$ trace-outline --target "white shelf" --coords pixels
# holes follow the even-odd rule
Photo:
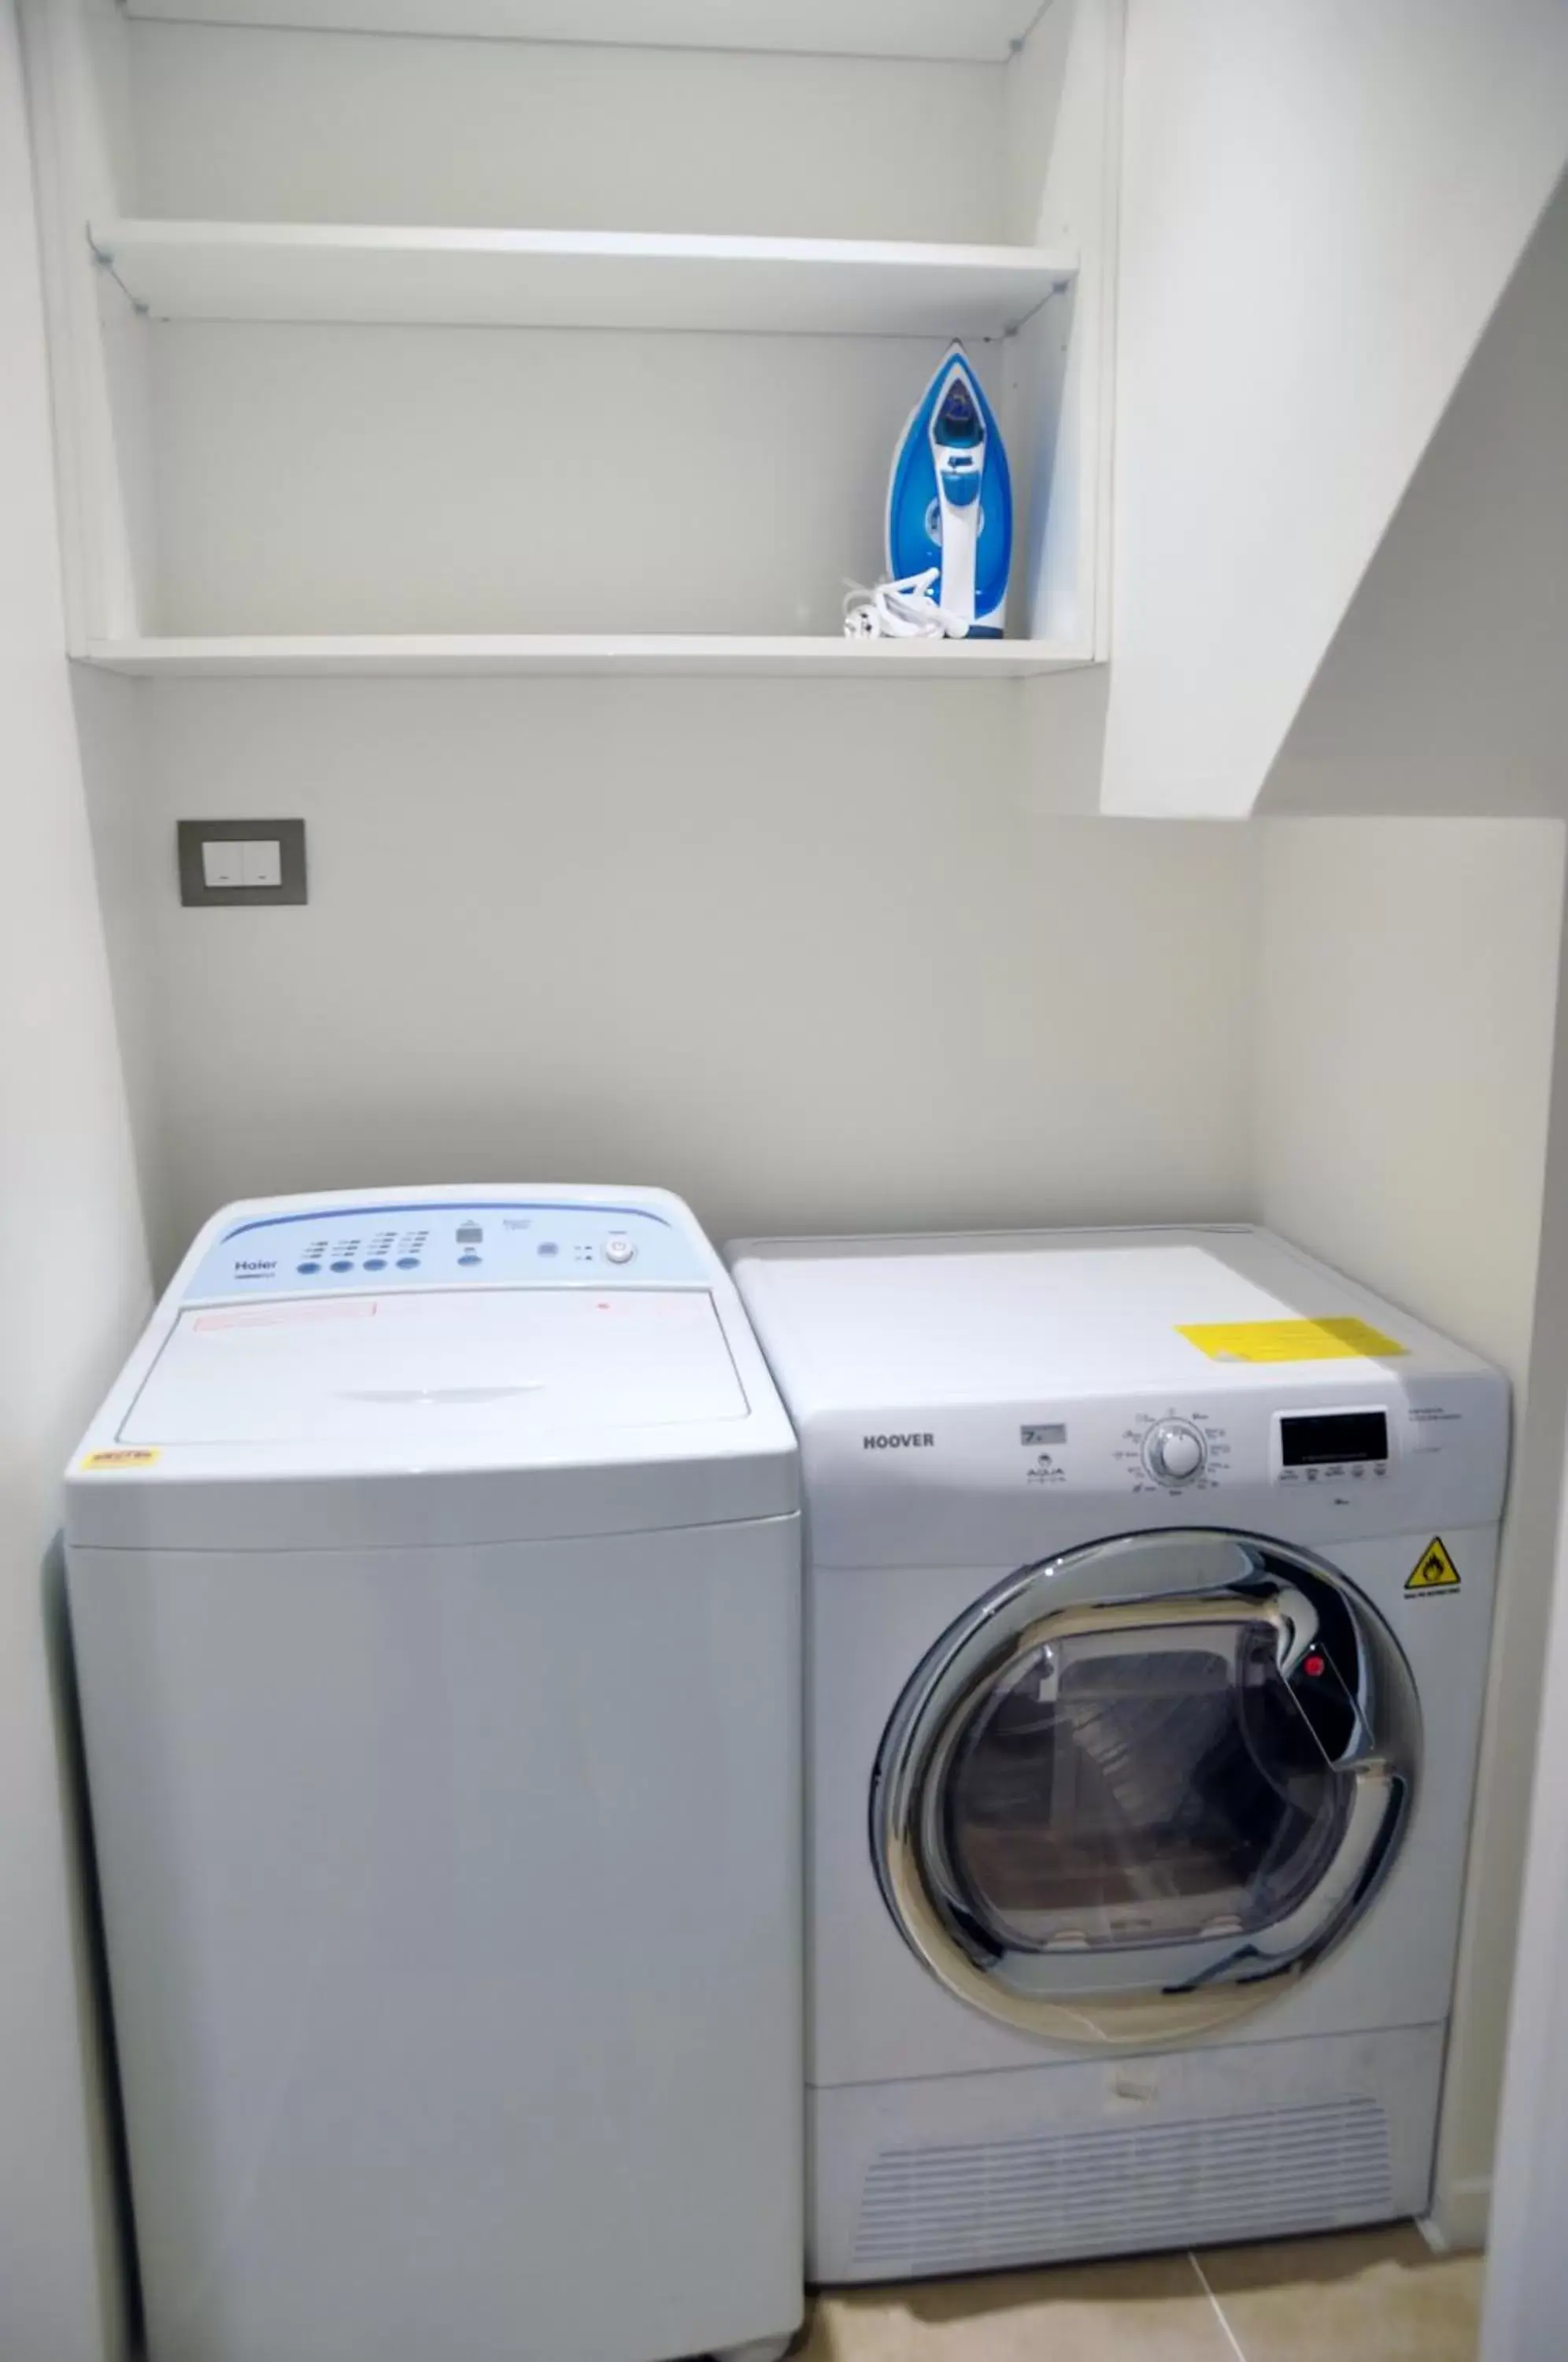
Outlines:
[[[575,635],[448,635],[138,638],[90,642],[87,662],[122,674],[169,678],[564,675],[1006,679],[1077,668],[1091,661],[1088,651],[1036,640],[867,642],[828,637]]]
[[[90,225],[91,245],[133,300],[157,319],[594,327],[991,337],[1014,329],[1076,274],[1075,256],[1035,248],[620,232],[399,227],[109,218]]]
[[[123,0],[131,17],[328,30],[493,37],[580,43],[735,49],[1003,61],[1043,11],[1044,0]]]

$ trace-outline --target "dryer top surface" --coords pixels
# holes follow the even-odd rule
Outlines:
[[[1403,1312],[1261,1230],[1216,1229],[1076,1231],[854,1240],[744,1242],[730,1250],[736,1280],[792,1410],[1012,1401],[1039,1396],[1058,1401],[1152,1388],[1253,1395],[1320,1385],[1338,1396],[1352,1376],[1409,1379],[1482,1370],[1484,1363]]]

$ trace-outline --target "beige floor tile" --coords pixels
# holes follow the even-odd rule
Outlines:
[[[831,2292],[819,2296],[801,2362],[1234,2362],[1233,2352],[1187,2257],[1177,2255],[1094,2265]]]
[[[1412,2224],[1385,2229],[1201,2253],[1199,2261],[1245,2362],[1475,2362],[1484,2261],[1477,2256],[1434,2257]]]

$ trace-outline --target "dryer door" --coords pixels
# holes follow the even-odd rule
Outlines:
[[[1418,1772],[1420,1712],[1399,1646],[1369,1603],[1328,1563],[1261,1537],[1192,1530],[1130,1537],[1085,1547],[1009,1577],[947,1632],[919,1670],[885,1734],[872,1790],[872,1844],[884,1894],[909,1943],[945,1985],[991,2015],[1057,2039],[1097,2044],[1176,2040],[1249,2010],[1319,1959],[1364,1915],[1398,1849]]]

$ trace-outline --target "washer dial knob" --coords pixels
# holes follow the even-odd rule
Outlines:
[[[1162,1421],[1150,1430],[1144,1443],[1144,1458],[1149,1473],[1162,1483],[1178,1485],[1189,1482],[1202,1472],[1206,1458],[1205,1440],[1197,1429],[1182,1422]]]

